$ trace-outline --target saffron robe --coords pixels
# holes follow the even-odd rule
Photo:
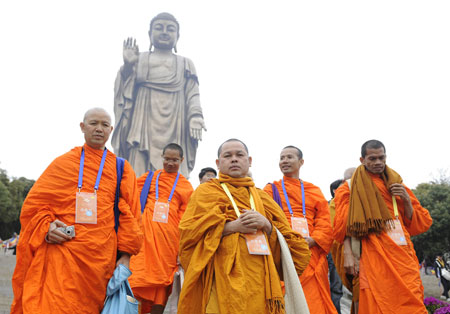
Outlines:
[[[310,248],[311,252],[311,259],[306,269],[301,276],[300,279],[309,309],[312,314],[317,313],[324,314],[333,313],[337,313],[336,309],[331,299],[330,289],[328,275],[328,268],[327,255],[330,250],[333,239],[333,234],[330,219],[330,214],[327,201],[318,187],[311,183],[303,181],[304,185],[305,201],[305,209],[310,237],[314,239],[317,245]],[[303,217],[302,198],[300,180],[284,176],[284,181],[286,190],[293,213],[295,217]],[[274,183],[279,192],[284,212],[291,226],[291,217],[283,191],[281,180]],[[264,189],[267,193],[273,197],[272,190],[272,184],[267,184]]]
[[[361,252],[359,282],[360,286],[359,307],[359,314],[395,313],[400,314],[427,314],[423,301],[424,297],[418,262],[410,237],[427,231],[433,222],[428,211],[422,207],[410,189],[405,187],[410,197],[413,208],[413,213],[411,221],[405,215],[404,204],[400,197],[395,197],[398,205],[399,219],[407,242],[407,246],[398,246],[384,230],[381,234],[371,234],[361,239]],[[337,189],[335,194],[336,216],[334,223],[334,236],[336,240],[342,243],[346,236],[346,230],[350,198],[350,191],[347,181]],[[368,173],[380,192],[393,218],[395,217],[391,195],[381,178],[377,175]]]
[[[187,177],[194,167],[196,153],[198,141],[191,138],[189,125],[190,119],[194,116],[202,116],[202,110],[200,103],[198,79],[194,64],[190,59],[177,55],[173,55],[173,63],[167,74],[155,73],[150,66],[150,60],[152,53],[147,51],[140,53],[138,62],[133,69],[133,73],[127,78],[122,77],[122,67],[117,74],[114,90],[114,110],[116,122],[112,136],[111,143],[116,154],[129,160],[139,177],[148,170],[162,169],[162,151],[167,143],[178,143],[183,149],[185,158],[180,167],[180,172]]]
[[[184,284],[181,292],[178,310],[178,314],[205,313],[212,291],[221,314],[242,313],[274,313],[275,309],[268,304],[269,295],[271,291],[279,292],[282,302],[281,282],[276,270],[273,277],[269,277],[270,269],[275,266],[281,273],[280,248],[275,229],[267,239],[271,252],[271,256],[253,255],[249,254],[244,236],[240,233],[235,233],[222,237],[225,223],[238,218],[230,200],[221,186],[221,182],[225,182],[239,209],[250,209],[249,188],[255,192],[256,210],[267,218],[273,227],[278,229],[284,236],[290,249],[297,273],[301,274],[308,265],[310,254],[306,241],[298,234],[292,231],[284,215],[277,204],[263,191],[255,188],[250,178],[234,178],[221,174],[219,179],[214,179],[198,186],[192,195],[185,214],[180,223],[181,236],[180,241],[180,261],[186,272]],[[245,180],[250,181],[249,186],[245,186]],[[215,289],[211,289],[214,281]]]
[[[17,251],[17,262],[12,281],[14,296],[11,312],[15,314],[24,313],[93,313],[97,314],[101,311],[105,297],[107,284],[115,268],[117,251],[138,254],[143,238],[140,228],[139,200],[135,174],[129,163],[125,161],[120,190],[119,208],[120,212],[118,233],[114,228],[114,202],[117,182],[116,165],[116,156],[108,150],[97,195],[97,224],[75,224],[75,207],[78,177],[82,147],[77,147],[53,161],[36,182],[30,191],[23,205],[20,218],[22,229]],[[85,156],[82,192],[94,193],[94,187],[103,152],[84,145]],[[44,239],[51,223],[57,219],[68,225],[75,225],[75,238],[61,244],[48,244]]]
[[[150,301],[151,304],[161,304],[165,305],[168,296],[167,293],[173,281],[175,273],[178,269],[177,261],[179,242],[179,231],[178,226],[181,218],[185,211],[190,197],[193,191],[192,185],[184,176],[180,174],[173,196],[169,204],[169,212],[168,223],[154,222],[153,216],[156,198],[156,178],[160,172],[158,191],[159,197],[158,201],[166,203],[170,195],[177,173],[169,173],[163,170],[159,170],[154,173],[147,198],[147,202],[142,217],[142,224],[144,236],[144,242],[139,253],[131,258],[130,267],[132,274],[129,279],[130,286],[132,287],[134,295],[139,299],[145,301]],[[140,193],[142,191],[148,172],[138,179],[138,187]],[[144,311],[150,309],[144,306]]]

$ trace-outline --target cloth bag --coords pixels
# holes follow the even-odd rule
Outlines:
[[[172,287],[172,291],[169,297],[164,310],[163,314],[177,314],[177,309],[179,298],[184,280],[184,272],[183,268],[179,265],[178,271],[175,273]]]
[[[126,266],[120,264],[114,271],[113,275],[108,283],[106,295],[107,295],[101,314],[138,314],[138,301],[135,299],[130,286],[127,279],[132,273]]]
[[[281,233],[275,228],[280,246],[281,250],[281,257],[283,276],[285,287],[285,314],[310,314],[309,310],[304,294],[300,281],[295,268],[289,248],[286,241]]]
[[[443,276],[446,280],[450,281],[450,273],[447,269],[443,268],[441,270],[442,278]]]

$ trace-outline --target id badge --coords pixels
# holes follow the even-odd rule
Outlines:
[[[398,218],[394,220],[394,229],[388,230],[388,234],[395,243],[400,246],[405,245],[407,245],[406,239],[400,222]]]
[[[83,224],[97,224],[97,195],[94,193],[80,192],[76,192],[76,213],[75,222]]]
[[[164,223],[168,223],[169,209],[169,203],[163,203],[156,201],[155,204],[153,215],[153,221],[158,222]]]
[[[270,251],[268,246],[267,241],[265,236],[261,230],[256,231],[258,232],[252,233],[244,234],[249,253],[253,255],[270,255]]]
[[[301,236],[305,238],[308,237],[309,237],[309,232],[307,219],[304,217],[291,217],[291,219],[292,229],[297,232],[301,234]]]

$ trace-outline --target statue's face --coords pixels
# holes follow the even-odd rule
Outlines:
[[[159,49],[166,49],[170,50],[174,48],[177,42],[178,38],[178,31],[177,24],[170,20],[158,19],[153,22],[152,26],[151,33],[149,33],[150,39],[153,45],[154,46]]]

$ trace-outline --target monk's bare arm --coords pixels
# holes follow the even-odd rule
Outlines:
[[[411,199],[405,188],[402,184],[398,183],[397,183],[390,185],[390,191],[392,195],[397,196],[398,196],[403,200],[404,206],[405,215],[408,220],[412,219],[413,212],[414,210],[412,204]]]
[[[347,273],[355,276],[358,275],[359,271],[359,261],[355,257],[353,254],[351,246],[351,239],[350,237],[346,237],[343,242],[344,246],[344,268],[346,272]]]
[[[119,252],[117,253],[121,255],[120,256],[116,263],[116,267],[120,264],[122,264],[128,268],[129,268],[130,256],[130,254],[125,252]]]

